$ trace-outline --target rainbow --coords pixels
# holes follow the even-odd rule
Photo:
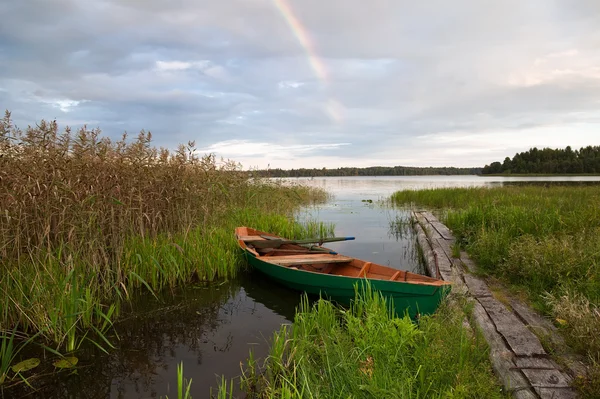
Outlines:
[[[290,28],[293,34],[306,53],[311,67],[315,73],[316,76],[324,83],[328,83],[328,75],[326,67],[316,52],[315,47],[310,38],[307,31],[296,16],[287,0],[272,0],[275,6],[279,11]]]
[[[287,0],[272,0],[274,5],[281,14],[295,37],[307,55],[309,64],[318,79],[326,86],[329,82],[328,72],[324,63],[320,58],[310,37],[307,30],[296,16]],[[337,122],[341,122],[343,106],[337,100],[330,98],[325,106],[325,110],[330,117]]]

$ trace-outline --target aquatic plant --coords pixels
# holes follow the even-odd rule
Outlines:
[[[408,318],[396,318],[384,297],[367,287],[358,293],[351,308],[344,310],[323,299],[312,305],[304,298],[291,327],[283,326],[273,336],[269,355],[260,371],[251,356],[247,364],[242,386],[251,397],[272,398],[332,398],[343,397],[416,398],[449,397],[495,398],[503,396],[488,359],[487,346],[483,338],[463,327],[464,314],[461,307],[445,302],[437,315],[422,317],[417,325]],[[230,387],[223,380],[219,393],[223,398]]]
[[[39,364],[39,359],[28,359],[17,364],[14,363],[20,352],[31,342],[37,337],[37,334],[30,337],[24,336],[17,331],[17,325],[10,331],[0,331],[0,395],[2,392],[2,386],[9,376],[10,371],[12,370],[14,376],[19,376],[26,382],[26,378],[22,375],[22,372],[27,371],[38,366]]]
[[[177,399],[191,399],[190,388],[191,390],[192,379],[185,379],[183,372],[183,361],[177,366]]]

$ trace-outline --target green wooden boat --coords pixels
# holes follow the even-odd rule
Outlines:
[[[296,290],[315,295],[323,295],[347,305],[355,296],[355,284],[361,285],[368,280],[373,288],[379,291],[392,302],[397,314],[402,316],[407,312],[413,318],[423,315],[434,313],[445,295],[450,291],[450,283],[445,281],[376,264],[338,254],[321,246],[310,248],[261,231],[246,227],[238,227],[235,232],[239,245],[243,249],[249,264],[280,284]],[[274,240],[275,244],[271,247],[267,244],[257,242],[265,240]]]

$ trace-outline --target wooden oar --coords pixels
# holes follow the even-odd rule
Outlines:
[[[262,236],[266,240],[249,240],[245,243],[252,245],[256,248],[278,248],[282,245],[287,244],[296,244],[300,245],[305,244],[317,243],[321,244],[327,242],[336,242],[341,241],[354,240],[354,237],[343,237],[321,238],[314,239],[296,240],[288,240],[266,236]]]

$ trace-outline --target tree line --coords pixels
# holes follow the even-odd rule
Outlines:
[[[363,168],[354,167],[328,168],[303,168],[286,170],[278,168],[273,169],[257,170],[252,173],[262,177],[314,177],[337,176],[402,176],[425,175],[466,175],[481,174],[481,168],[434,167],[415,167],[395,166],[391,167],[376,166]]]
[[[503,162],[494,162],[489,165],[485,165],[482,170],[482,174],[565,174],[600,173],[600,146],[591,146],[583,147],[578,150],[573,150],[569,145],[564,149],[555,149],[547,148],[539,149],[535,147],[527,151],[515,154],[513,158],[506,157]]]

